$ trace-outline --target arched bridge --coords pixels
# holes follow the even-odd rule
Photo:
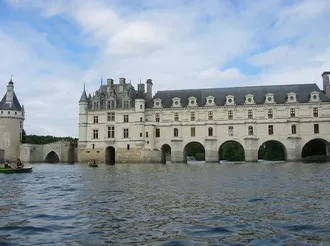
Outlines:
[[[74,163],[76,160],[76,149],[75,144],[67,141],[60,141],[56,142],[42,145],[34,144],[22,144],[21,146],[20,157],[23,162],[34,163],[38,163],[42,162],[49,163]]]

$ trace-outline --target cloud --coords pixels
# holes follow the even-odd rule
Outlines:
[[[0,61],[0,80],[6,82],[14,73],[15,89],[21,102],[26,104],[26,133],[78,136],[78,102],[85,82],[88,93],[93,93],[99,86],[101,77],[117,79],[124,76],[134,85],[151,77],[154,82],[154,91],[165,89],[178,89],[252,85],[296,83],[316,83],[321,86],[321,72],[330,69],[329,50],[330,37],[326,32],[329,28],[330,19],[328,1],[283,1],[279,0],[261,1],[235,1],[191,0],[188,5],[184,0],[171,1],[157,0],[124,1],[88,0],[84,1],[72,0],[8,0],[6,4],[13,14],[9,14],[0,20],[0,55],[7,58]]]

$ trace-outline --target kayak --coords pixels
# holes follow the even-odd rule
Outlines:
[[[0,173],[25,173],[32,172],[32,167],[15,168],[10,168],[0,167]]]
[[[96,163],[89,163],[89,165],[88,163],[89,167],[98,167],[98,164]]]

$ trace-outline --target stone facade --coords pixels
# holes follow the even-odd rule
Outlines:
[[[22,136],[23,124],[25,118],[24,107],[20,105],[20,104],[14,91],[14,84],[12,80],[9,81],[6,92],[0,103],[0,149],[3,154],[1,162],[6,159],[12,162],[16,161],[20,154],[20,145]]]
[[[304,146],[312,140],[321,141],[326,147],[326,155],[329,156],[330,128],[330,88],[329,79],[330,71],[322,74],[324,87],[321,91],[316,84],[283,85],[275,86],[257,86],[233,88],[223,88],[180,90],[159,91],[152,97],[152,89],[153,83],[150,79],[144,84],[138,84],[137,90],[122,77],[117,85],[111,78],[93,94],[88,95],[84,89],[79,102],[79,129],[78,162],[86,162],[93,158],[102,162],[107,162],[107,156],[113,156],[116,162],[164,162],[165,146],[170,148],[172,162],[186,162],[187,158],[186,150],[188,143],[197,142],[204,146],[206,162],[218,162],[222,145],[228,141],[236,141],[244,148],[246,161],[258,161],[258,149],[267,141],[276,141],[282,143],[287,161],[296,161],[301,160]]]

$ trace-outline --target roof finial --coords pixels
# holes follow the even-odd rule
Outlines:
[[[101,87],[103,83],[103,76],[101,76]]]
[[[12,79],[13,75],[11,75],[11,77],[10,81],[12,82]]]
[[[84,88],[83,86],[85,92],[85,82],[84,84]]]

